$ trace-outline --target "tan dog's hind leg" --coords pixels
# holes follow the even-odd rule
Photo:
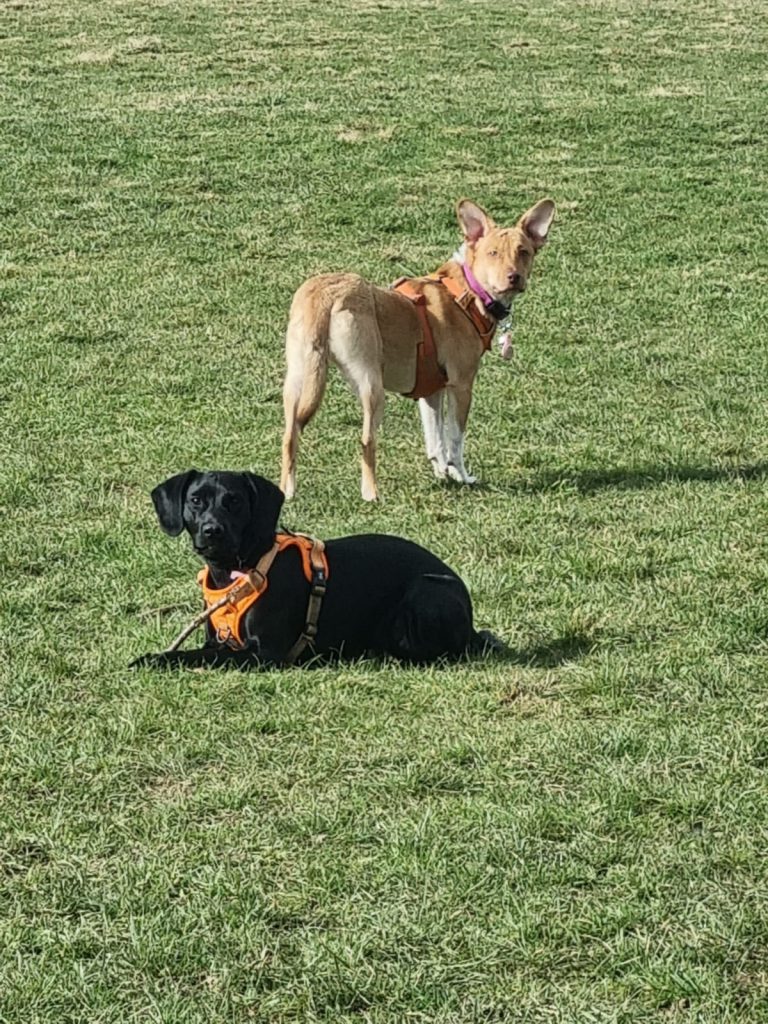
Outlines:
[[[463,457],[464,435],[471,402],[471,381],[469,386],[454,386],[446,389],[446,403],[444,433],[447,458],[447,475],[455,481],[467,484],[476,484],[477,478],[469,474],[464,465]]]
[[[447,459],[444,441],[444,419],[443,415],[444,397],[444,391],[441,390],[425,398],[419,399],[419,408],[423,429],[427,456],[431,463],[435,476],[439,479],[445,479],[447,474]]]
[[[292,316],[287,333],[286,346],[287,372],[283,390],[285,425],[282,449],[281,488],[287,499],[293,498],[295,491],[296,462],[300,433],[318,409],[324,393],[327,376],[328,348],[327,334],[315,330],[312,335],[306,337],[301,317]]]
[[[382,342],[369,285],[349,292],[333,307],[329,332],[330,355],[344,375],[361,404],[363,412],[361,493],[364,500],[373,501],[378,499],[376,479],[376,436],[383,417],[385,396],[382,359]]]
[[[376,436],[383,417],[385,394],[383,388],[379,383],[367,385],[360,389],[359,395],[363,410],[362,455],[362,473],[361,490],[362,498],[367,501],[373,501],[378,499],[378,492],[376,480]]]

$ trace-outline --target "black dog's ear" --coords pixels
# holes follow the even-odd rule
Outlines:
[[[284,502],[284,495],[280,488],[265,478],[250,472],[243,473],[252,492],[252,507],[260,528],[267,532],[274,532],[277,527],[279,515]]]
[[[197,470],[191,469],[184,473],[173,476],[152,490],[151,497],[161,526],[164,532],[171,536],[176,536],[181,533],[184,525],[183,520],[183,506],[185,494],[190,484],[198,474]]]

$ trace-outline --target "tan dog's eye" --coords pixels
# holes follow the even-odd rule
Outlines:
[[[491,257],[498,257],[498,251],[494,249],[489,251],[487,255]]]

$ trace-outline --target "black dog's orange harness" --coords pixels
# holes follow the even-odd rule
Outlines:
[[[446,273],[436,273],[422,278],[401,278],[392,285],[392,289],[400,293],[414,304],[421,323],[422,337],[417,350],[416,378],[414,388],[404,396],[416,399],[427,397],[444,388],[447,383],[446,374],[439,364],[433,335],[426,307],[426,299],[423,293],[423,285],[430,283],[439,283],[448,290],[455,302],[471,322],[480,336],[485,351],[489,351],[497,322],[492,316],[482,313],[477,305],[477,295],[468,285],[464,288]]]
[[[268,589],[268,574],[276,555],[290,547],[297,547],[300,551],[303,572],[311,587],[304,629],[284,659],[287,664],[292,664],[312,642],[317,633],[317,625],[329,574],[328,564],[323,542],[303,534],[278,532],[272,547],[259,561],[255,568],[239,574],[229,586],[219,589],[209,586],[209,568],[203,568],[198,574],[197,579],[203,591],[206,608],[174,641],[167,650],[176,650],[188,635],[210,618],[218,642],[235,649],[242,649],[246,646],[242,628],[243,620],[248,610]]]

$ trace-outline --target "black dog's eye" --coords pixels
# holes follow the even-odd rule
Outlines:
[[[198,495],[193,495],[189,497],[189,503],[194,507],[200,507],[202,504],[202,500]]]
[[[226,508],[230,509],[238,507],[241,503],[241,497],[235,494],[231,494],[226,496],[223,502]]]

